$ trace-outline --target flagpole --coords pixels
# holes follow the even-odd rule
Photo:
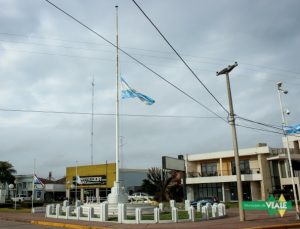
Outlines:
[[[94,78],[93,76],[92,87],[92,107],[91,122],[91,165],[93,165],[93,151],[94,151],[93,147],[94,143],[93,145],[94,139],[94,84],[95,86],[94,82]]]
[[[35,190],[34,186],[34,182],[35,170],[36,164],[36,160],[34,157],[34,166],[32,180],[32,197],[31,195],[32,199],[31,197],[32,203],[32,208],[31,212],[33,213],[33,208],[34,194],[34,190]]]
[[[76,162],[76,170],[75,183],[75,206],[78,207],[76,206],[77,202],[77,175],[78,177],[77,172],[77,159]]]
[[[116,181],[114,182],[119,183],[119,50],[118,31],[118,6],[115,6],[116,10]]]

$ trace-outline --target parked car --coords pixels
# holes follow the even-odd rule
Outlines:
[[[27,197],[26,195],[22,194],[17,194],[16,196],[11,198],[11,200],[17,202],[30,201],[31,199],[31,197]]]
[[[208,204],[206,203],[210,203],[212,205],[215,203],[219,203],[219,201],[217,197],[213,196],[209,197],[203,197],[198,199],[191,202],[191,206],[195,207],[195,208],[197,207],[197,203],[200,203],[202,206]]]
[[[150,196],[149,194],[141,192],[135,192],[137,193],[133,193],[133,194],[128,196],[128,200],[131,202],[133,201],[144,202],[148,202],[153,200],[153,196]]]

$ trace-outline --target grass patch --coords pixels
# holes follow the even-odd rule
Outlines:
[[[31,213],[31,209],[25,208],[17,208],[16,210],[12,207],[10,208],[0,208],[0,212],[8,212],[23,213]]]

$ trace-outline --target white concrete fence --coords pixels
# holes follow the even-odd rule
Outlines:
[[[187,209],[188,215],[188,219],[179,219],[178,215],[179,209],[175,207],[175,201],[170,202],[171,210],[171,220],[160,220],[161,215],[163,206],[161,204],[159,208],[153,208],[153,220],[143,220],[143,208],[135,208],[135,216],[133,220],[128,217],[127,210],[130,206],[130,204],[118,204],[118,208],[117,221],[119,223],[131,224],[156,223],[174,223],[186,221],[195,221],[208,220],[225,217],[226,213],[225,205],[221,203],[212,205],[208,204],[204,206],[197,206],[196,210],[193,206],[185,206],[185,209]],[[46,206],[46,217],[55,218],[75,220],[96,221],[101,222],[105,222],[109,221],[108,203],[100,203],[99,205],[91,207],[83,205],[75,207],[76,206],[67,206],[64,202],[64,205],[56,204],[51,204]],[[201,212],[202,217],[197,219],[196,212]],[[149,211],[147,211],[145,215],[149,216]]]

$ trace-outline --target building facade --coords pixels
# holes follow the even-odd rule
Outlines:
[[[243,190],[243,200],[266,200],[271,192],[277,189],[283,189],[292,190],[292,181],[287,158],[287,148],[272,148],[263,143],[259,143],[256,147],[239,150],[240,166],[241,175]],[[233,151],[223,151],[221,152],[215,152],[199,154],[186,155],[187,189],[187,197],[191,200],[209,196],[217,196],[220,200],[225,202],[230,201],[237,201],[236,171]],[[294,136],[289,138],[289,143],[293,167],[294,180],[297,188],[296,192],[299,196],[300,159],[299,138]]]
[[[73,201],[76,199],[83,201],[95,201],[100,202],[106,200],[107,196],[110,192],[116,178],[116,163],[108,163],[106,164],[90,165],[80,166],[66,167],[66,198]],[[124,187],[125,191],[129,193],[137,191],[141,185],[143,181],[147,176],[147,170],[141,169],[119,169],[120,178],[120,182],[122,187]]]

